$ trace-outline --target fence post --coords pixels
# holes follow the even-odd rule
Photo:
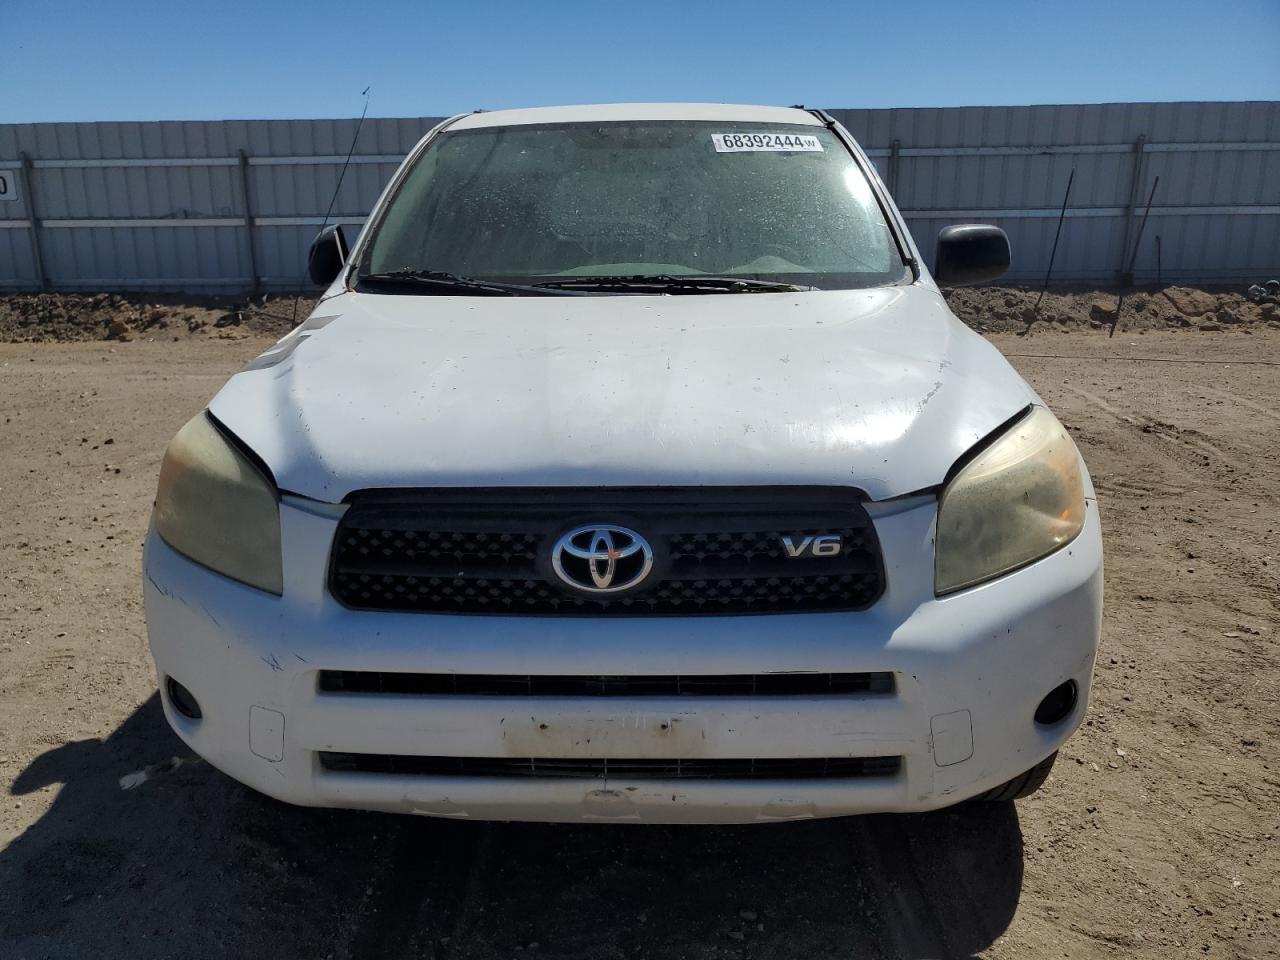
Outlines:
[[[1120,285],[1126,286],[1132,285],[1133,276],[1127,270],[1127,259],[1135,221],[1141,200],[1141,188],[1145,171],[1146,143],[1148,137],[1144,134],[1138,136],[1134,143],[1133,152],[1133,162],[1129,194],[1126,209],[1119,263],[1117,274]]]
[[[241,149],[238,152],[239,159],[240,181],[243,216],[251,278],[251,292],[255,293],[259,291],[261,283],[258,267],[258,261],[254,231],[254,219],[251,198],[249,160],[245,150]]]
[[[899,139],[893,139],[890,146],[890,153],[887,168],[887,188],[890,195],[897,203],[897,189],[898,185],[901,143]]]
[[[19,178],[23,201],[27,214],[33,261],[39,290],[44,291],[48,289],[48,280],[45,273],[40,236],[40,226],[30,172],[32,168],[31,160],[25,152],[20,152],[19,157]]]

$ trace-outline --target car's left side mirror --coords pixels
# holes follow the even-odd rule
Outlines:
[[[308,271],[312,282],[318,286],[327,287],[337,277],[348,257],[349,250],[341,224],[335,224],[327,227],[318,234],[311,245],[308,260]]]
[[[951,225],[940,231],[937,242],[933,277],[940,286],[957,286],[993,282],[1007,272],[1010,264],[1010,248],[1007,236],[1001,228],[992,225],[974,224]]]

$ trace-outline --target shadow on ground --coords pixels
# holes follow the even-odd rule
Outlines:
[[[420,957],[448,960],[535,955],[560,958],[705,957],[816,958],[965,956],[989,946],[1011,923],[1022,885],[1022,838],[1013,804],[985,805],[914,817],[886,816],[733,828],[485,824],[294,808],[260,797],[198,761],[167,769],[170,756],[190,757],[166,725],[154,696],[106,740],[65,744],[38,757],[16,778],[11,793],[20,796],[49,784],[63,785],[48,813],[0,852],[0,956],[18,958],[131,957],[343,958]],[[119,778],[153,764],[159,767],[145,783],[123,791]]]

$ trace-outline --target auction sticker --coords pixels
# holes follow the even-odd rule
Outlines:
[[[752,132],[754,133],[722,133],[712,134],[712,140],[716,152],[754,152],[758,151],[775,152],[822,152],[824,148],[816,136],[787,133]]]

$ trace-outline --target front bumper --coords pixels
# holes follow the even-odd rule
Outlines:
[[[278,599],[192,564],[151,533],[145,550],[147,623],[157,671],[187,686],[202,707],[203,719],[190,721],[164,696],[165,715],[184,742],[222,771],[265,793],[291,803],[501,820],[610,820],[652,822],[749,822],[889,811],[923,811],[953,804],[1005,782],[1048,756],[1077,728],[1084,714],[1100,630],[1103,554],[1095,501],[1090,501],[1085,529],[1069,547],[1001,579],[939,600],[933,596],[933,532],[937,502],[929,496],[869,506],[882,545],[888,588],[876,606],[864,612],[697,618],[531,618],[358,612],[341,607],[325,590],[329,549],[341,508],[285,496],[281,509],[286,589]],[[829,696],[561,697],[324,693],[316,682],[320,670],[479,674],[644,675],[894,672],[895,693]],[[320,765],[322,751],[440,757],[669,758],[902,757],[897,774],[852,779],[560,779],[448,776],[338,771]],[[1069,679],[1081,694],[1071,714],[1049,727],[1032,722],[1040,698]]]

